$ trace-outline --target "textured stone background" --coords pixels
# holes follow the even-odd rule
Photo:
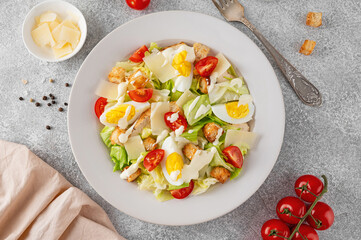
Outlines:
[[[105,209],[119,233],[129,239],[259,239],[261,227],[264,221],[275,217],[275,205],[280,198],[293,194],[292,188],[297,176],[308,173],[319,175],[328,174],[330,182],[330,191],[323,199],[334,208],[335,222],[331,229],[319,233],[321,239],[360,239],[361,229],[358,222],[361,214],[361,117],[361,30],[361,2],[357,0],[321,0],[317,1],[297,0],[242,0],[246,9],[246,14],[249,19],[280,52],[317,86],[323,95],[324,103],[321,108],[310,108],[300,102],[287,83],[273,60],[269,58],[279,79],[285,100],[286,114],[286,127],[284,143],[278,161],[268,178],[258,191],[246,202],[230,213],[213,221],[191,226],[179,227],[171,227],[149,224],[130,217],[117,210],[100,197],[87,182],[77,166],[69,145],[66,121],[66,111],[62,113],[58,112],[56,107],[44,106],[37,108],[27,100],[31,97],[42,102],[41,97],[48,92],[57,96],[57,101],[60,105],[68,99],[70,88],[63,87],[65,82],[72,83],[78,69],[90,50],[107,34],[120,25],[134,18],[153,12],[172,10],[187,10],[205,13],[223,19],[210,0],[152,0],[150,7],[146,11],[136,12],[127,7],[124,0],[91,0],[87,1],[69,0],[84,13],[88,26],[88,35],[86,43],[80,52],[70,60],[60,63],[48,63],[39,61],[29,54],[23,44],[21,34],[22,22],[27,12],[40,1],[33,0],[19,1],[1,0],[0,5],[1,36],[0,45],[0,138],[24,144],[61,173],[73,184],[81,189]],[[322,27],[315,29],[308,27],[304,24],[307,11],[321,11],[324,15],[324,23]],[[314,52],[311,56],[303,56],[297,52],[305,38],[318,41]],[[254,40],[254,36],[241,24],[233,24]],[[44,130],[47,124],[54,126],[52,131]],[[55,84],[48,83],[48,78],[54,78]],[[27,85],[22,84],[21,79],[29,80]],[[19,96],[25,97],[26,101],[18,101]],[[264,50],[257,40],[254,41]]]

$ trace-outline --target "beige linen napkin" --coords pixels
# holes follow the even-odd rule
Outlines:
[[[84,193],[70,184],[63,176],[36,156],[25,146],[0,140],[0,239],[88,239],[124,239],[116,231],[103,209],[93,201]]]

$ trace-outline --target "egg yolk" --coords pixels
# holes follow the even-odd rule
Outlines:
[[[134,117],[135,113],[135,108],[133,105],[127,104],[123,104],[116,107],[109,111],[105,114],[106,120],[109,123],[113,124],[117,124],[121,118],[125,116],[126,112],[128,107],[130,107],[130,111],[127,118],[128,121]]]
[[[240,119],[246,117],[249,113],[249,108],[248,104],[238,106],[238,102],[231,102],[226,104],[226,110],[229,116],[233,118]]]
[[[167,157],[166,162],[166,169],[169,175],[171,175],[172,172],[179,170],[180,173],[182,169],[183,169],[183,164],[184,166],[183,160],[180,154],[174,152]],[[177,179],[181,178],[181,172],[178,176]]]
[[[172,65],[180,74],[181,75],[187,77],[190,75],[192,66],[191,63],[185,60],[187,56],[187,51],[185,50],[176,54],[173,59]]]

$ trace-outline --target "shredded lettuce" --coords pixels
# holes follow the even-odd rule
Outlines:
[[[224,103],[231,101],[233,101],[238,100],[240,95],[247,94],[249,94],[249,91],[242,78],[234,78],[234,79],[220,83],[215,84],[214,88],[209,96],[210,96],[210,100],[211,104]]]
[[[157,200],[161,202],[162,202],[174,199],[174,198],[168,190],[158,190],[158,189],[154,191],[154,194]]]
[[[145,128],[147,127],[143,128],[141,134],[141,138],[144,139],[148,137],[152,134],[152,132],[151,128]]]
[[[225,161],[222,156],[222,154],[220,150],[220,148],[215,146],[217,150],[217,152],[215,153],[213,158],[209,165],[213,167],[219,166],[223,167],[232,172],[235,171],[235,167],[234,167],[230,164],[225,162]],[[207,150],[214,146],[215,145],[209,146],[211,145],[207,144],[206,147]],[[207,147],[208,145],[208,149]]]
[[[234,168],[236,169],[232,172],[231,173],[230,180],[231,180],[237,177],[240,173],[242,169],[240,168]]]
[[[239,77],[238,76],[233,66],[229,67],[229,69],[227,71],[227,72],[235,77]]]
[[[193,106],[191,110],[191,106],[192,104],[198,97],[189,101],[185,104],[183,106],[185,116],[187,120],[188,124],[192,125],[191,126],[198,122],[202,119],[208,115],[212,113],[211,107],[207,112],[206,112],[200,115],[199,117],[195,118],[197,112],[201,105],[209,106],[210,104],[208,95],[201,95],[198,100],[194,107]]]
[[[119,170],[123,170],[125,166],[127,166],[129,163],[127,158],[127,154],[125,148],[125,147],[117,145],[113,145],[110,150],[110,156],[115,165],[113,169],[114,172]]]
[[[192,192],[192,195],[198,195],[203,193],[207,191],[211,185],[212,185],[218,182],[218,180],[214,178],[210,177],[209,178],[199,179],[194,181],[194,188]]]
[[[100,135],[103,141],[107,147],[111,147],[112,145],[110,139],[110,137],[115,128],[113,127],[111,127],[105,126],[100,133]]]
[[[190,186],[189,185],[189,183],[184,183],[178,186],[173,185],[169,185],[168,190],[173,190],[180,189],[186,187]]]
[[[180,98],[183,93],[184,92],[177,91],[176,92],[172,93],[174,92],[171,92],[171,99],[169,100],[173,101],[176,101]]]
[[[192,83],[190,89],[191,92],[197,95],[201,95],[200,94],[197,90],[199,89],[199,82],[197,78],[193,78],[192,81]]]
[[[157,49],[159,52],[162,48],[157,45],[157,43],[153,42],[151,42],[150,45],[149,50],[148,48],[149,52],[151,52],[155,49]]]

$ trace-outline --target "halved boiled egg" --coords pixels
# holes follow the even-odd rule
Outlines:
[[[140,116],[143,112],[149,108],[150,108],[150,104],[148,102],[142,103],[137,102],[133,101],[123,103],[119,103],[105,110],[103,113],[99,118],[101,123],[107,126],[113,127],[118,126],[122,129],[126,128],[128,125],[134,123]]]
[[[171,63],[172,67],[178,71],[179,75],[172,79],[174,83],[173,92],[178,91],[183,92],[191,87],[193,76],[193,64],[195,60],[195,55],[193,47],[187,46],[186,44],[182,44],[175,47],[165,49],[162,53],[169,63]]]
[[[168,182],[173,185],[177,186],[181,185],[185,182],[182,178],[182,172],[184,164],[184,157],[182,152],[180,148],[177,144],[172,136],[171,136],[167,138],[163,141],[162,148],[165,152],[165,154],[164,158],[161,163],[161,167],[163,172],[163,174]]]
[[[248,95],[242,95],[239,100],[239,101],[230,102],[222,104],[219,104],[212,106],[212,110],[215,115],[222,120],[228,123],[235,124],[239,124],[247,122],[251,120],[253,116],[254,112],[254,106],[252,102],[252,98]]]

